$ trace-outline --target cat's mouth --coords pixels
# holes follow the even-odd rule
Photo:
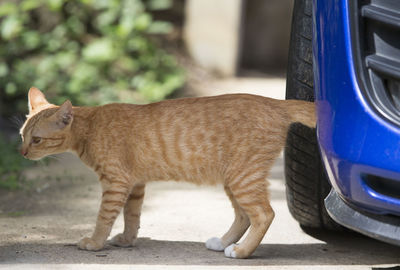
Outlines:
[[[23,157],[29,160],[36,161],[40,160],[42,157],[43,156],[35,156],[30,153],[25,153],[27,154],[23,154]]]
[[[33,161],[37,161],[41,159],[43,157],[34,157],[36,158],[28,157],[30,158],[26,158]]]
[[[20,154],[25,158],[27,159],[36,161],[42,158],[44,156],[36,156],[30,151],[28,150],[32,150],[27,147],[23,146],[21,146],[20,150]]]

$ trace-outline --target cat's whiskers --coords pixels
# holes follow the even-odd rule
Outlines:
[[[41,168],[42,169],[46,168],[47,166],[44,161],[45,160],[42,159],[38,160],[34,160],[34,161],[37,165],[38,163]]]
[[[25,121],[25,119],[23,115],[19,114],[15,115],[14,115],[9,118],[9,119],[12,124],[11,126],[14,128],[19,129],[22,127]]]
[[[65,158],[58,156],[54,155],[50,155],[46,157],[48,157],[48,158],[56,160],[61,162],[65,160]]]

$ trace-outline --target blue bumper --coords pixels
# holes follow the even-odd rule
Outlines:
[[[400,127],[388,121],[373,109],[365,96],[362,86],[356,73],[351,34],[351,21],[348,2],[353,0],[320,1],[314,0],[313,35],[314,79],[318,120],[317,133],[324,164],[329,178],[334,189],[346,203],[379,214],[389,214],[400,215],[400,196],[391,196],[380,193],[366,182],[366,177],[370,175],[392,180],[392,182],[400,184]]]

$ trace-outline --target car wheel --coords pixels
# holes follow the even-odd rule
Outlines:
[[[331,219],[326,210],[324,204],[324,200],[331,188],[322,164],[316,136],[316,129],[308,127],[299,123],[295,123],[290,126],[288,133],[286,146],[284,152],[287,203],[291,214],[300,224],[304,228],[337,229],[341,227]],[[286,99],[292,99],[314,101],[312,47],[312,0],[296,0],[294,5],[289,53],[287,77]]]

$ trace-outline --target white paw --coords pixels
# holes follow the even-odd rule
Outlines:
[[[238,245],[235,244],[231,244],[231,245],[225,248],[224,252],[226,257],[236,258],[236,252],[234,251],[234,247]]]
[[[132,237],[128,238],[122,233],[119,234],[115,236],[111,239],[111,244],[115,246],[126,247],[134,246],[136,241],[136,237]]]
[[[208,249],[216,251],[222,251],[224,250],[224,246],[223,246],[220,238],[214,237],[209,239],[208,239],[205,244],[207,249]]]

